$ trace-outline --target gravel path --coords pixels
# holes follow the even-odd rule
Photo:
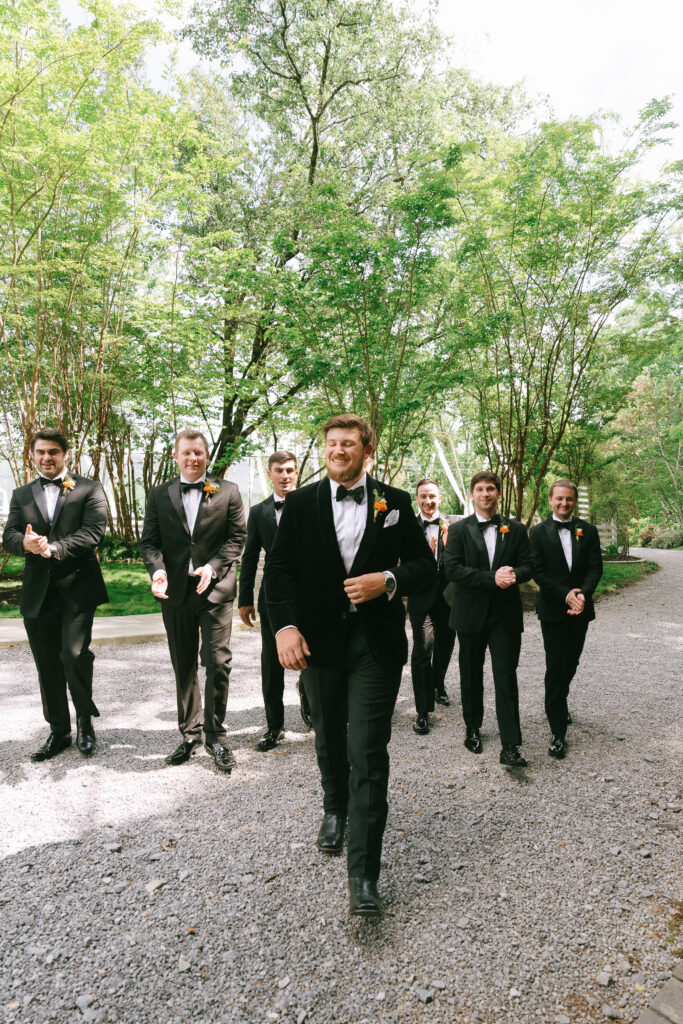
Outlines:
[[[543,650],[538,621],[528,614],[519,672],[527,770],[514,774],[499,767],[491,682],[487,683],[482,757],[465,751],[459,700],[438,712],[428,738],[412,734],[413,705],[409,674],[405,674],[394,719],[390,805],[381,884],[388,910],[381,922],[348,919],[344,859],[324,859],[313,847],[322,808],[311,733],[303,732],[292,677],[288,676],[286,742],[264,756],[250,748],[263,723],[258,671],[258,635],[237,633],[228,725],[239,765],[229,779],[214,771],[204,751],[181,769],[161,768],[177,739],[171,670],[165,644],[99,647],[95,668],[99,750],[89,762],[72,749],[48,764],[32,765],[27,757],[45,736],[33,663],[26,648],[0,651],[0,783],[2,830],[0,1005],[5,1020],[39,1024],[90,1021],[174,1024],[197,1019],[226,1024],[278,1021],[317,1024],[567,1022],[634,1020],[663,984],[681,950],[681,703],[680,674],[683,553],[655,552],[663,570],[599,605],[569,702],[574,716],[568,760],[558,763],[547,757],[548,731],[543,712]],[[455,660],[446,683],[453,697],[458,692]]]

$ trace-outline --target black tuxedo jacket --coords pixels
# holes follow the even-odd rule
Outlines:
[[[254,585],[261,549],[268,555],[274,543],[277,529],[276,514],[274,503],[274,496],[271,495],[263,501],[253,506],[250,510],[247,523],[247,539],[241,563],[238,604],[239,607],[254,605]],[[259,613],[262,617],[266,612],[265,587],[262,586],[259,591],[258,606]]]
[[[578,587],[584,594],[586,601],[583,614],[589,622],[596,617],[592,597],[603,571],[599,536],[596,527],[581,519],[573,518],[572,543],[572,571],[568,569],[567,563],[555,523],[552,516],[531,529],[529,536],[534,578],[540,589],[537,601],[537,613],[540,621],[557,622],[566,620],[568,609],[566,602],[567,593]]]
[[[181,496],[180,479],[176,478],[156,487],[150,492],[140,544],[141,555],[151,578],[157,570],[165,570],[168,578],[168,607],[177,607],[184,602],[188,584],[190,559],[195,569],[208,563],[217,575],[205,593],[210,602],[218,604],[234,600],[236,588],[235,564],[240,556],[244,545],[246,530],[242,500],[236,484],[213,477],[206,478],[219,489],[211,495],[202,494],[193,533],[190,533]]]
[[[17,488],[13,493],[3,536],[3,546],[8,553],[26,557],[20,608],[22,615],[27,618],[37,618],[52,580],[56,583],[65,605],[76,612],[86,612],[109,600],[95,550],[105,534],[107,508],[105,496],[100,483],[75,474],[67,474],[75,484],[70,490],[62,487],[56,505],[52,523],[49,523],[45,493],[39,481]],[[46,558],[26,552],[23,547],[23,537],[29,523],[35,533],[45,536],[56,548],[58,557]]]
[[[525,527],[517,521],[501,516],[501,527],[506,526],[509,532],[504,534],[498,529],[493,564],[490,569],[487,548],[475,514],[460,521],[450,528],[444,559],[444,565],[447,578],[455,583],[450,622],[452,629],[466,633],[478,632],[483,628],[491,601],[503,624],[509,632],[523,632],[523,613],[518,584],[528,581],[532,575],[528,536]],[[515,571],[518,583],[503,590],[495,584],[495,572],[502,566],[511,566]]]
[[[415,615],[427,615],[432,607],[438,594],[442,594],[450,606],[452,602],[453,588],[445,574],[444,561],[445,545],[443,539],[442,525],[445,520],[449,525],[449,531],[458,520],[454,516],[440,515],[441,522],[437,547],[437,556],[434,560],[437,568],[437,576],[428,586],[421,589],[408,597],[408,612]],[[420,529],[424,531],[423,522],[421,516],[417,515],[416,520]]]
[[[405,492],[368,478],[368,516],[365,530],[351,570],[347,574],[339,549],[333,518],[330,483],[328,478],[290,493],[286,500],[276,538],[265,567],[265,586],[269,620],[274,632],[290,624],[299,628],[311,651],[310,664],[320,666],[337,665],[344,654],[347,621],[350,614],[359,614],[373,657],[386,666],[406,663],[408,650],[405,628],[405,612],[401,597],[429,584],[436,576],[435,560],[413,511],[410,496]],[[344,578],[391,569],[396,579],[397,591],[390,601],[385,593],[373,600],[358,605],[353,613],[343,587]],[[386,500],[387,511],[375,514],[374,501],[381,496]]]

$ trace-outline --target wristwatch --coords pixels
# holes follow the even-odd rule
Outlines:
[[[385,583],[385,587],[387,595],[390,598],[396,590],[396,583],[395,579],[391,573],[387,570],[383,571]]]

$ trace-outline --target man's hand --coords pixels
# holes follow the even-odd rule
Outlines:
[[[47,537],[34,533],[31,524],[28,524],[23,539],[23,546],[25,551],[48,558],[52,555]]]
[[[201,594],[207,590],[213,578],[213,568],[208,564],[195,569],[193,575],[201,578],[196,590],[197,594]]]
[[[344,588],[346,596],[355,604],[363,603],[378,597],[386,591],[384,573],[382,572],[375,572],[344,580]]]
[[[167,599],[168,577],[164,575],[152,580],[151,589],[154,596],[161,599]]]
[[[569,592],[566,599],[569,615],[579,615],[584,611],[585,605],[585,596],[577,587]]]
[[[303,636],[295,626],[283,628],[276,636],[276,643],[280,664],[286,669],[301,671],[307,667],[306,657],[310,657],[311,652]]]
[[[242,606],[238,608],[239,614],[242,622],[248,627],[253,628],[255,623],[255,615],[256,617],[255,607],[253,606]]]
[[[495,582],[498,587],[502,589],[508,588],[516,583],[516,575],[513,568],[509,566],[503,566],[498,569],[495,574]]]

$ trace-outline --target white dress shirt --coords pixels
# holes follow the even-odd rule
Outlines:
[[[339,483],[330,479],[332,507],[335,530],[340,553],[347,573],[350,571],[364,533],[367,522],[367,476],[365,472],[353,489],[359,486],[363,486],[363,501],[358,505],[352,498],[348,497],[341,501],[335,500]]]
[[[283,511],[283,506],[279,509],[275,508],[275,513],[276,525],[279,526],[280,521]],[[278,502],[285,500],[286,494],[284,497],[280,497],[274,493],[274,500]]]
[[[63,476],[59,476],[51,480],[45,477],[40,478],[45,480],[44,493],[47,507],[48,517],[51,524],[55,512],[57,501],[60,495]]]
[[[436,538],[437,542],[434,549],[434,556],[438,561],[438,539],[440,527],[440,522],[433,523],[429,521],[420,513],[420,518],[423,524],[428,523],[430,524],[425,527],[425,536],[429,544]]]
[[[572,551],[571,530],[563,529],[558,529],[559,538],[563,548],[568,568],[571,572],[572,566]],[[553,516],[553,522],[564,522],[554,515]]]
[[[497,529],[495,523],[491,523],[490,526],[482,531],[484,541],[487,548],[489,559],[489,566],[492,568],[495,552]],[[482,523],[489,521],[477,513],[475,513],[478,522]]]
[[[191,537],[194,533],[194,529],[199,508],[203,494],[202,490],[194,489],[183,492],[181,487],[181,496]],[[190,557],[189,566],[189,575],[194,575],[194,566]],[[180,478],[181,483],[193,483],[193,481],[186,480],[181,473]],[[206,478],[204,474],[199,480],[194,482],[199,482],[203,485]]]

